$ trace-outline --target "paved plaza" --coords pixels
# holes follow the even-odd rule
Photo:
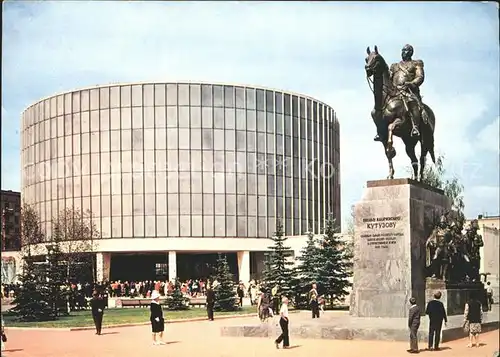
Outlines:
[[[285,355],[298,357],[319,355],[326,356],[359,357],[363,356],[388,357],[407,356],[408,343],[402,342],[329,340],[301,340],[292,338],[292,350],[276,350],[271,339],[220,337],[220,327],[227,324],[228,320],[217,320],[213,322],[206,321],[170,324],[166,326],[166,339],[168,346],[151,346],[150,326],[131,327],[111,329],[105,329],[102,336],[96,336],[93,331],[80,331],[28,330],[7,329],[9,341],[6,352],[1,356],[24,357],[117,357],[144,355],[149,357],[162,356],[179,357],[192,355],[208,357],[268,357]],[[443,344],[444,350],[438,353],[439,356],[468,357],[492,357],[499,346],[499,331],[482,334],[481,338],[483,345],[479,348],[467,349],[465,340],[458,340]],[[252,318],[239,318],[231,321],[235,323],[248,324]],[[423,352],[422,355],[435,355],[430,352]]]

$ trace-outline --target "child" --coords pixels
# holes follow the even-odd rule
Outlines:
[[[322,316],[324,314],[325,300],[323,296],[320,296],[318,300],[320,312]]]

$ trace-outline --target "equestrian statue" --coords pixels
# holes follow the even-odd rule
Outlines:
[[[434,145],[434,138],[435,116],[430,107],[423,103],[419,88],[422,84],[425,78],[423,61],[411,59],[414,51],[412,45],[405,45],[401,51],[402,61],[393,64],[389,67],[383,57],[379,53],[376,45],[373,53],[368,46],[365,69],[368,83],[372,85],[371,89],[374,96],[374,109],[370,112],[377,129],[377,134],[373,140],[382,142],[389,165],[389,172],[388,179],[394,179],[393,158],[397,155],[393,143],[393,135],[398,136],[403,140],[407,154],[410,159],[413,171],[412,179],[422,181],[425,167],[426,155],[430,154],[432,160],[435,164]],[[421,146],[420,166],[414,150],[419,141]]]

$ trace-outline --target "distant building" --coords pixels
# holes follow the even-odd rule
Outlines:
[[[21,241],[20,238],[20,211],[21,203],[20,192],[0,190],[0,204],[2,223],[2,238],[1,251],[16,251],[20,250]]]
[[[487,281],[490,281],[494,292],[494,300],[498,302],[500,297],[499,294],[500,278],[499,274],[500,262],[500,255],[499,251],[500,247],[500,216],[492,216],[478,215],[479,232],[478,233],[482,235],[484,243],[484,247],[480,248],[481,260],[480,272],[487,275]]]
[[[20,233],[20,217],[21,201],[20,192],[0,190],[0,197],[1,231],[1,277],[2,283],[9,283],[15,280],[19,270],[21,258],[20,249],[21,244]]]

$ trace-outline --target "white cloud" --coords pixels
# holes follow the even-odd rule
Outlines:
[[[497,153],[500,151],[500,144],[499,140],[500,136],[500,117],[497,118],[487,125],[481,129],[477,135],[475,140],[480,148]]]

